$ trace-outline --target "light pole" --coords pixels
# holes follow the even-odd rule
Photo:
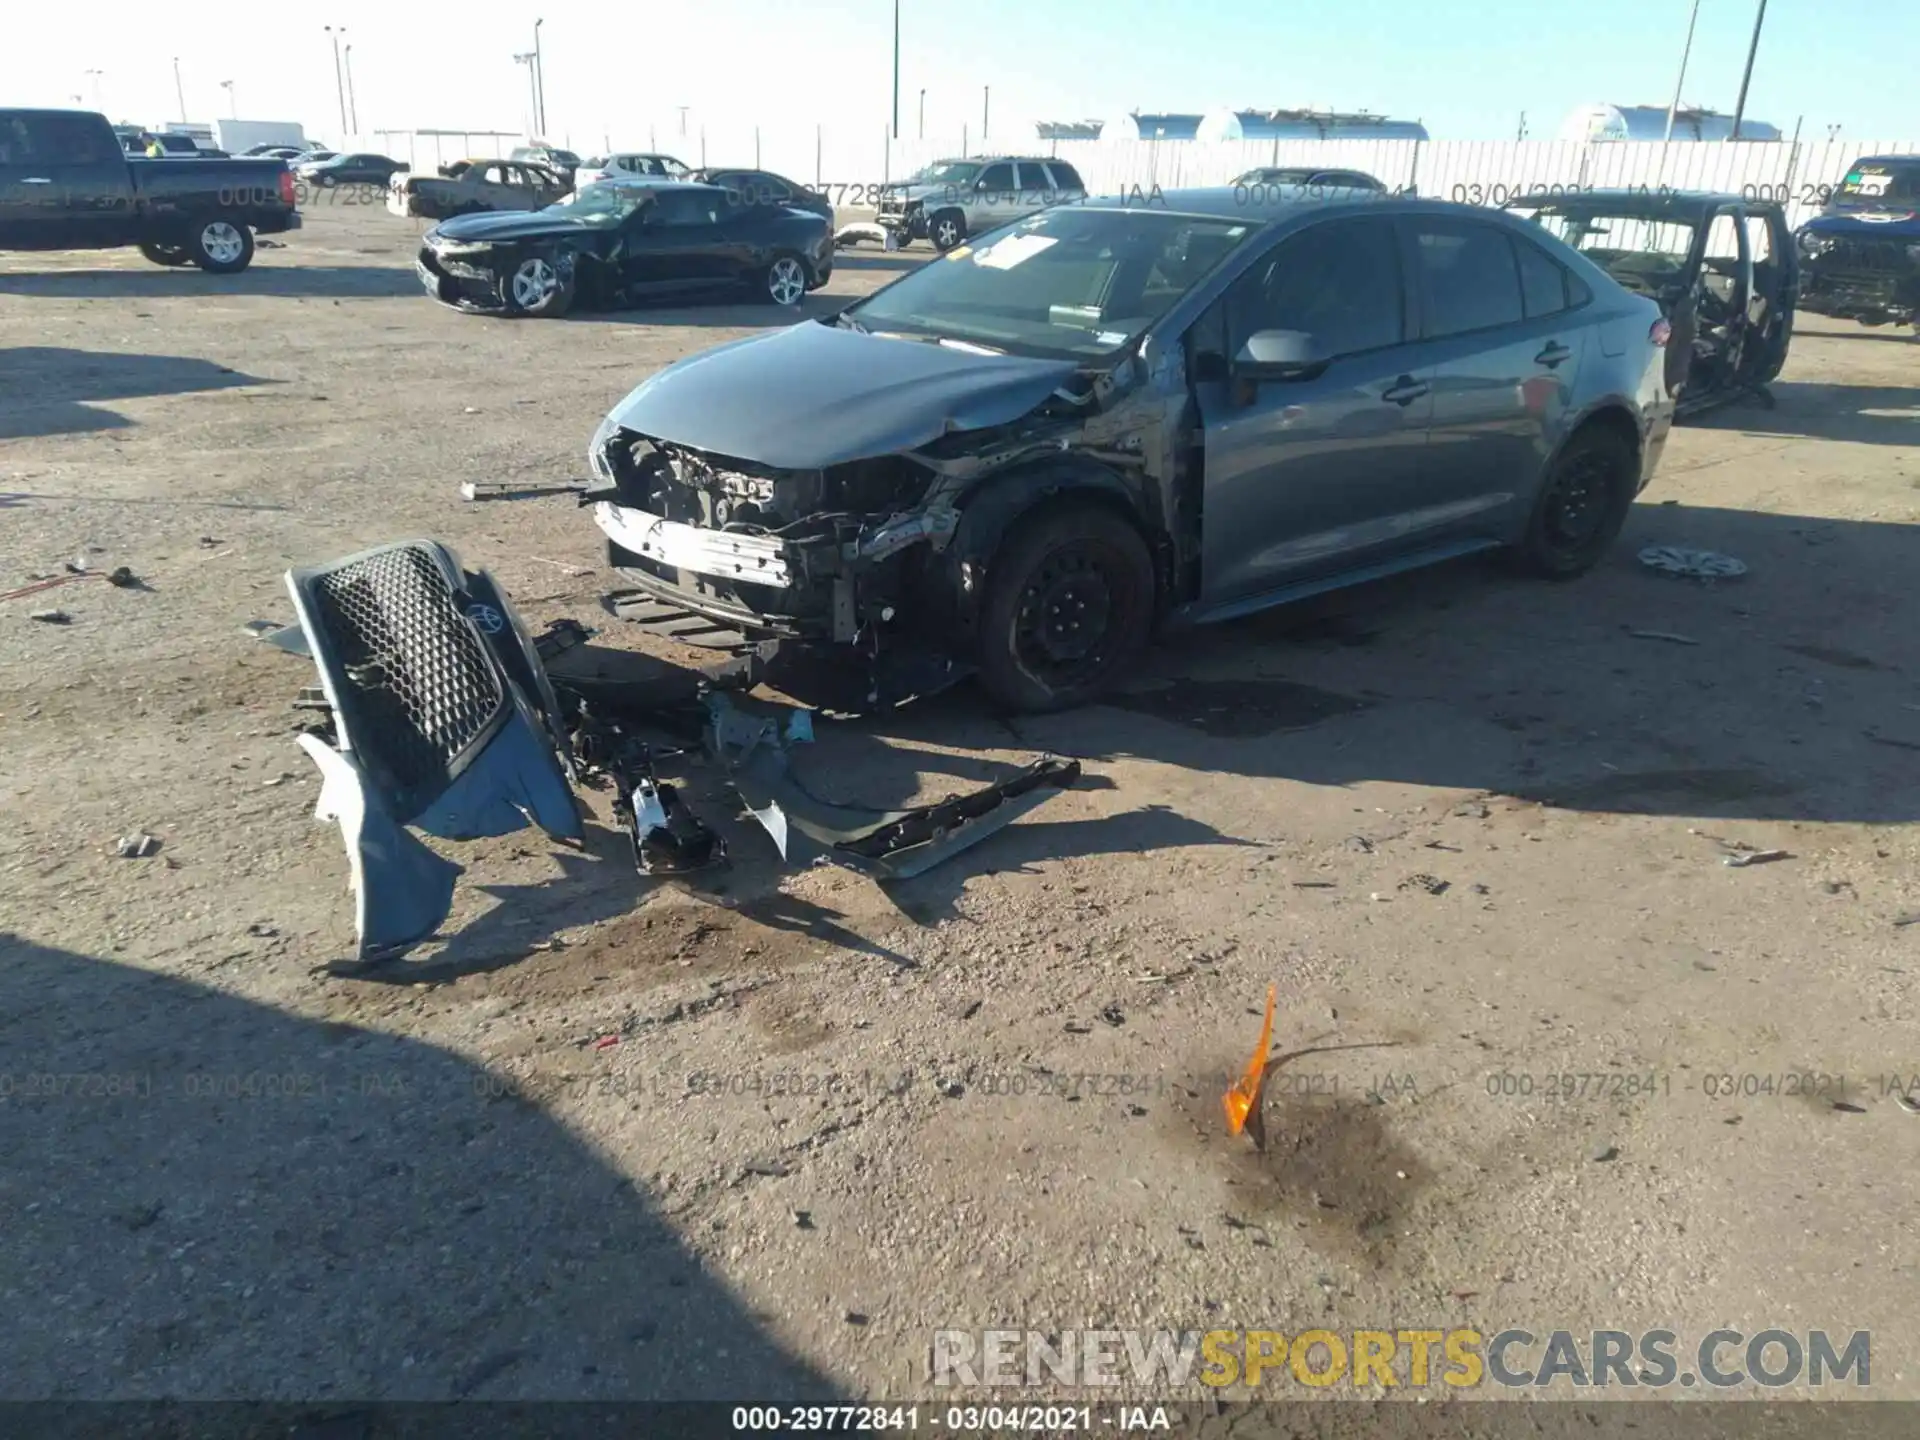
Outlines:
[[[237,118],[237,102],[235,96],[234,83],[232,79],[220,81],[220,87],[227,91],[229,103],[230,118]]]
[[[1683,87],[1701,0],[1693,0],[1688,27],[1673,98],[1668,111],[1663,144],[1670,142]]]
[[[1730,139],[1736,141],[1740,139],[1740,131],[1751,77],[1765,15],[1766,0],[1760,0],[1745,67],[1738,95]]]
[[[924,122],[925,100],[927,92],[923,86],[919,92],[918,129],[918,138],[924,141]]]
[[[983,103],[982,136],[983,142],[987,139],[989,131],[988,124],[990,97],[990,86],[983,86]]]
[[[515,62],[526,66],[528,70],[530,90],[529,138],[533,140],[543,139],[538,118],[538,96],[534,52],[521,52],[514,55]]]
[[[535,85],[535,103],[537,123],[540,129],[542,140],[546,138],[547,121],[544,105],[544,75],[540,31],[544,21],[538,17],[534,23],[534,35],[533,66]]]
[[[686,122],[687,113],[690,107],[684,105],[676,107],[678,111],[680,119],[679,124],[679,133],[683,138],[687,135]]]
[[[187,116],[181,79],[179,59],[176,55],[173,59],[174,76],[176,83],[176,95],[180,113],[180,118],[183,123],[187,121]]]
[[[900,62],[900,0],[894,0],[892,119],[891,132],[892,138],[897,140],[899,135],[899,84]]]
[[[351,62],[352,43],[344,47],[343,60],[350,129],[353,134],[358,135],[357,105],[355,101]]]
[[[86,69],[85,74],[90,81],[95,110],[102,109],[101,90],[101,79],[104,73],[101,69]]]
[[[344,143],[348,129],[344,84],[342,76],[340,49],[340,37],[344,32],[344,27],[336,27],[329,25],[323,28],[331,37],[336,75],[336,89],[343,143]]]

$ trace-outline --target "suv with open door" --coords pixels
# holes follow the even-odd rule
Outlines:
[[[1780,204],[1711,192],[1600,191],[1522,199],[1508,206],[1587,257],[1628,290],[1657,300],[1673,329],[1667,352],[1667,386],[1682,417],[1755,393],[1770,403],[1765,387],[1779,374],[1789,349],[1800,277],[1792,233]]]

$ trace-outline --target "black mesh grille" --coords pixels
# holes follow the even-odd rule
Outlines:
[[[506,699],[495,671],[469,625],[459,613],[446,579],[426,548],[403,545],[376,553],[315,577],[313,587],[323,624],[353,691],[348,727],[357,747],[388,772],[387,779],[406,797],[424,800],[444,786],[452,763],[481,733]]]
[[[1901,273],[1912,267],[1902,244],[1879,241],[1841,240],[1817,257],[1821,268],[1832,271],[1871,274]]]

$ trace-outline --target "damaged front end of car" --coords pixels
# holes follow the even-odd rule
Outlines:
[[[1051,390],[1017,418],[976,428],[949,428],[926,444],[820,466],[784,469],[671,442],[607,418],[589,445],[594,487],[583,496],[608,544],[609,563],[628,587],[608,598],[615,613],[675,642],[765,660],[800,654],[810,662],[849,662],[865,683],[864,703],[886,707],[965,678],[991,551],[1015,516],[1066,490],[1103,490],[1162,532],[1177,505],[1168,482],[1174,456],[1159,452],[1166,402],[1147,398],[1117,415],[1110,407],[1113,377],[1085,375]]]

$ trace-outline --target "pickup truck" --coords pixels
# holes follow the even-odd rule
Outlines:
[[[102,249],[135,246],[153,263],[168,266],[196,265],[212,274],[243,271],[253,259],[255,233],[281,233],[300,227],[291,174],[283,161],[251,159],[149,159],[128,157],[105,115],[71,110],[0,109],[0,250]]]

